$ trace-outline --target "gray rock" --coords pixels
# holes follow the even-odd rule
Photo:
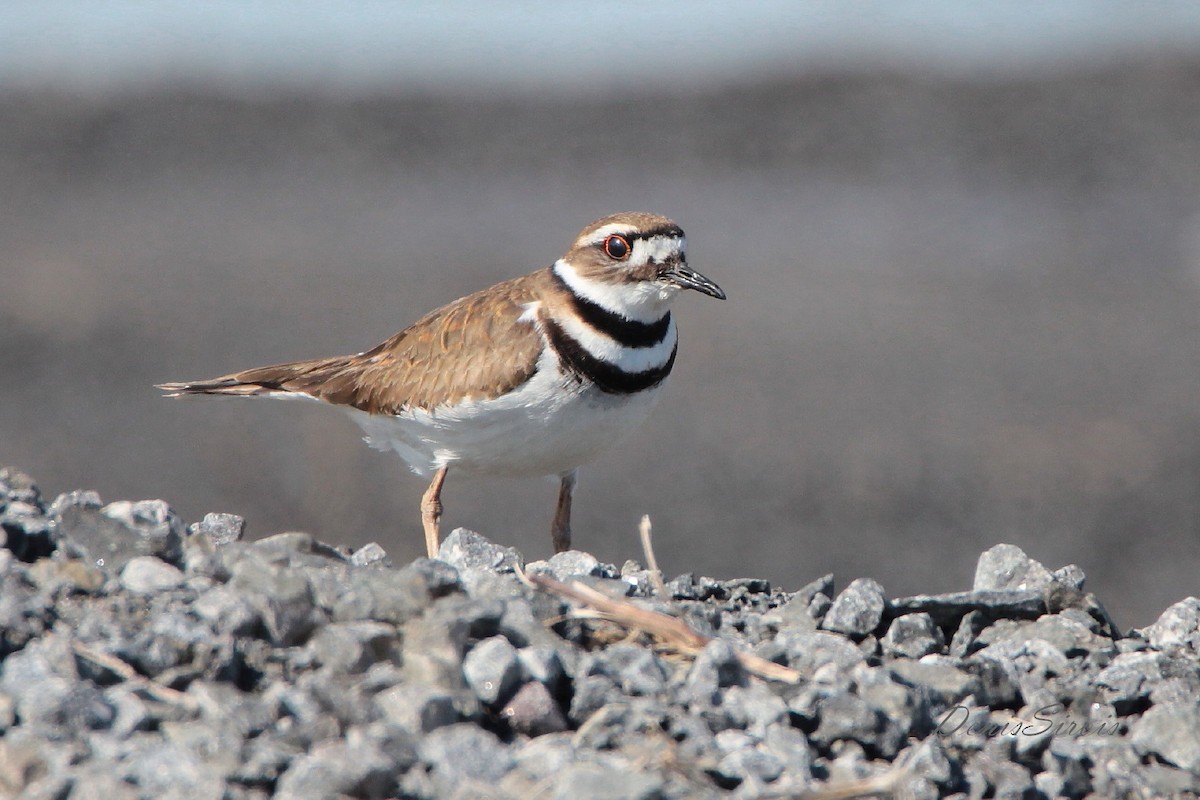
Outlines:
[[[632,645],[615,645],[605,650],[594,652],[584,657],[576,673],[574,683],[575,691],[570,708],[569,718],[580,725],[603,706],[621,702],[631,697],[658,695],[666,690],[668,674],[663,662],[651,652]]]
[[[450,693],[430,687],[409,685],[397,685],[378,694],[374,700],[383,719],[419,736],[460,721],[455,699]]]
[[[508,699],[516,688],[521,678],[521,669],[516,648],[503,636],[495,636],[479,641],[466,655],[463,662],[463,674],[467,684],[485,705],[495,706]]]
[[[1048,677],[1055,675],[1064,662],[1060,652],[1040,640],[1022,643],[1020,648],[1005,654],[996,653],[994,658],[973,657],[962,662],[963,667],[978,679],[975,696],[980,704],[995,708],[1007,708],[1015,704],[1021,695],[1042,687]],[[1039,656],[1046,656],[1047,662],[1038,661]]]
[[[1055,583],[1072,589],[1076,591],[1082,591],[1086,582],[1086,576],[1080,566],[1071,564],[1052,571],[1052,578]]]
[[[119,501],[98,509],[80,505],[66,506],[56,521],[60,539],[60,547],[68,555],[80,558],[108,570],[119,571],[129,559],[141,555],[152,555],[174,565],[181,559],[184,529],[182,521],[163,501]]]
[[[92,490],[75,490],[59,494],[46,510],[46,516],[54,518],[61,517],[66,509],[74,507],[86,509],[99,509],[103,506],[103,502],[99,494]]]
[[[276,645],[290,646],[302,643],[320,622],[326,619],[315,604],[310,583],[302,572],[268,564],[254,557],[241,558],[233,567],[230,588],[244,592],[263,621],[270,641]]]
[[[858,696],[879,714],[881,723],[872,744],[875,752],[886,758],[894,758],[909,735],[920,735],[931,727],[927,705],[921,693],[901,681],[896,680],[894,674],[885,669],[873,668],[861,664],[852,669],[852,675]]]
[[[184,575],[182,571],[154,556],[138,556],[129,560],[120,571],[120,583],[123,588],[136,594],[151,594],[176,588],[184,581]]]
[[[370,743],[359,738],[356,742],[326,742],[318,744],[309,752],[295,759],[280,778],[274,797],[280,800],[306,800],[310,798],[346,796],[373,798],[385,798],[392,794],[395,786],[394,773],[395,765]]]
[[[213,587],[200,594],[192,603],[192,610],[201,618],[208,622],[218,633],[233,636],[251,636],[262,622],[262,617],[256,608],[246,597],[244,593],[222,584]]]
[[[544,684],[531,680],[519,688],[500,712],[500,716],[508,721],[511,727],[519,733],[531,736],[537,736],[566,730],[567,724],[560,708]]]
[[[930,595],[920,595],[890,600],[889,612],[896,616],[921,612],[928,613],[939,627],[949,628],[957,625],[969,612],[979,612],[984,618],[991,619],[1007,618],[1034,619],[1047,611],[1042,591],[1026,589],[1007,589],[1003,590],[986,590]]]
[[[1151,688],[1161,677],[1162,654],[1155,652],[1131,652],[1117,654],[1109,665],[1100,671],[1094,678],[1095,684],[1103,689],[1105,699],[1114,705],[1118,713],[1125,714],[1133,712],[1149,697]]]
[[[806,736],[799,730],[788,724],[779,723],[768,727],[762,738],[762,747],[777,757],[783,765],[785,775],[797,783],[804,784],[811,780],[814,754]]]
[[[205,515],[201,521],[188,526],[188,534],[194,536],[202,536],[215,546],[222,546],[242,539],[245,526],[245,519],[237,514],[209,512]]]
[[[48,557],[54,552],[57,545],[58,535],[54,522],[43,515],[37,506],[19,501],[9,501],[0,513],[0,545],[10,551],[19,559],[27,562]]]
[[[0,789],[30,797],[212,796],[240,800],[311,796],[484,798],[793,796],[813,791],[813,783],[878,776],[902,761],[909,777],[895,790],[906,797],[1177,796],[1200,790],[1200,664],[1196,659],[1200,601],[1186,599],[1145,630],[1120,638],[1075,566],[1048,573],[1014,548],[995,548],[982,558],[977,591],[886,601],[874,582],[855,581],[833,602],[832,578],[819,579],[790,597],[759,580],[682,577],[671,582],[675,602],[650,596],[643,584],[650,576],[636,563],[617,573],[586,553],[566,553],[530,567],[629,594],[718,638],[692,658],[656,651],[638,638],[615,643],[601,627],[563,619],[568,603],[523,584],[513,572],[521,556],[466,531],[449,536],[442,556],[391,569],[382,550],[369,545],[352,556],[300,532],[224,544],[192,527],[185,574],[156,552],[154,528],[177,529],[165,504],[110,504],[102,514],[98,497],[77,493],[56,499],[48,516],[33,486],[16,481],[16,497],[0,486],[4,533],[43,530],[64,552],[26,564],[0,548]],[[749,678],[735,655],[743,647],[800,671],[796,686]],[[1022,720],[1056,727],[1004,736],[1000,727]],[[103,570],[77,557],[95,543],[108,559]],[[948,648],[941,633],[957,630]]]
[[[52,595],[68,595],[78,593],[97,593],[103,588],[105,581],[105,573],[100,569],[82,560],[73,558],[64,560],[52,559],[40,559],[29,566],[26,573],[29,580],[42,592]]]
[[[881,643],[884,652],[892,656],[914,659],[933,653],[939,652],[945,645],[944,637],[940,629],[935,625],[931,616],[925,612],[898,617],[892,621]]]
[[[737,727],[748,730],[752,735],[761,738],[769,727],[784,723],[788,720],[789,710],[786,701],[760,681],[744,685],[734,685],[727,688],[720,696],[720,704],[731,719],[736,719]]]
[[[854,740],[867,747],[875,747],[885,723],[878,711],[861,698],[849,693],[837,693],[820,701],[818,705],[818,726],[811,736],[814,741],[827,747],[837,740]]]
[[[151,742],[131,756],[124,766],[129,777],[138,787],[143,797],[187,797],[202,800],[221,800],[224,794],[224,781],[199,757],[187,748],[168,742]]]
[[[788,601],[789,606],[794,603],[798,609],[807,609],[815,596],[822,595],[827,598],[832,598],[836,592],[833,573],[828,573],[810,582],[796,591]]]
[[[32,477],[14,467],[2,467],[0,471],[0,497],[10,502],[24,502],[41,507],[41,494]]]
[[[876,629],[882,620],[886,604],[886,600],[882,586],[872,579],[860,579],[853,580],[837,597],[825,615],[820,627],[826,630],[844,634],[856,638],[862,638]]]
[[[1152,706],[1130,728],[1130,741],[1142,752],[1156,755],[1176,766],[1194,773],[1200,773],[1200,707],[1194,701],[1185,705]]]
[[[105,728],[111,725],[116,716],[115,710],[93,683],[80,681],[71,642],[58,634],[50,634],[6,658],[0,681],[0,691],[15,699],[17,716],[23,724],[62,727],[68,730],[81,730]]]
[[[652,773],[642,773],[591,763],[575,763],[567,766],[559,773],[554,781],[549,797],[555,800],[651,800],[662,796],[663,780]]]
[[[947,649],[947,654],[956,658],[965,658],[986,645],[977,641],[978,637],[987,627],[990,621],[980,610],[971,610],[962,616]]]
[[[135,787],[117,776],[113,775],[103,766],[95,766],[76,771],[72,776],[72,784],[65,800],[139,800],[139,793]]]
[[[434,777],[441,785],[448,787],[464,781],[475,781],[487,784],[496,784],[514,765],[513,757],[504,745],[495,735],[470,724],[456,724],[435,729],[421,740],[418,750],[421,760],[429,766]]]
[[[1151,705],[1168,705],[1192,703],[1200,695],[1200,677],[1198,664],[1182,659],[1167,658],[1162,662],[1163,677],[1152,684],[1149,696]]]
[[[1029,770],[1021,764],[978,756],[971,761],[977,766],[991,787],[991,796],[998,799],[1011,800],[1023,800],[1032,796],[1036,790]]]
[[[1165,609],[1157,621],[1143,630],[1143,634],[1151,646],[1159,649],[1184,648],[1196,653],[1200,651],[1200,598],[1189,597]]]
[[[390,566],[390,561],[384,548],[376,542],[370,542],[357,550],[350,556],[350,562],[354,565],[360,567],[368,566],[377,564]]]
[[[723,640],[716,638],[706,645],[704,649],[694,661],[686,677],[684,688],[684,696],[688,702],[712,705],[720,702],[719,690],[730,686],[744,686],[747,682],[747,675],[732,646]]]
[[[1039,640],[1049,643],[1068,658],[1098,652],[1107,654],[1116,652],[1112,640],[1094,633],[1084,624],[1067,615],[1044,615],[1034,622],[1019,622],[1006,620],[990,627],[979,636],[978,641],[985,647],[981,654],[995,647],[1010,648],[1026,641]]]
[[[334,619],[342,621],[365,620],[401,624],[418,615],[428,607],[438,592],[442,593],[446,591],[439,581],[445,578],[412,564],[401,570],[356,569],[342,578],[331,571],[325,571],[325,579],[314,582],[314,592],[319,606],[327,608]],[[457,572],[447,565],[441,565],[453,573],[453,585],[457,589]]]
[[[800,672],[803,677],[811,677],[820,667],[830,664],[840,670],[844,670],[864,660],[864,654],[844,637],[824,632],[809,633],[790,631],[781,631],[777,641],[786,654],[788,665]]]
[[[557,553],[545,562],[539,562],[545,565],[545,572],[561,581],[566,581],[573,578],[590,576],[603,577],[616,577],[616,571],[609,565],[603,565],[591,554],[575,550],[569,550],[564,552]],[[534,565],[530,564],[529,569],[534,572]]]
[[[348,622],[333,622],[320,626],[309,641],[307,646],[317,663],[339,672],[352,673],[361,673],[382,661],[401,662],[401,645],[398,632],[394,625],[370,621],[352,621]]]
[[[748,746],[728,753],[720,761],[715,770],[718,775],[735,784],[750,782],[756,786],[776,781],[783,773],[785,762],[767,749],[754,746]]]
[[[457,528],[442,541],[439,549],[438,558],[462,570],[485,570],[495,572],[511,572],[514,567],[522,566],[524,562],[520,554],[513,548],[496,545],[482,535],[463,528]]]
[[[564,666],[561,658],[556,650],[542,647],[524,647],[517,652],[523,675],[526,679],[536,681],[543,684],[551,692],[556,691],[564,677]]]
[[[1040,593],[1054,582],[1054,575],[1041,564],[1027,556],[1018,546],[1007,544],[999,544],[984,552],[978,560],[973,587],[974,591],[1026,590]]]
[[[614,678],[623,693],[630,696],[647,696],[662,692],[666,687],[668,672],[662,660],[654,652],[638,646],[619,644],[591,654],[590,663],[586,663],[583,668],[583,674],[602,674]]]
[[[888,664],[889,671],[906,684],[922,691],[932,704],[936,714],[961,702],[970,695],[982,692],[982,686],[978,677],[962,667],[961,663],[955,659],[928,657],[919,661],[897,660]]]
[[[465,688],[462,671],[462,660],[470,633],[470,622],[452,613],[435,613],[432,608],[429,613],[408,621],[403,627],[403,638],[405,649],[403,668],[405,678],[415,684],[440,688],[453,691]]]

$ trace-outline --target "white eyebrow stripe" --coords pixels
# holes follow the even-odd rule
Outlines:
[[[624,236],[631,236],[636,233],[636,229],[625,223],[611,223],[595,230],[587,239],[583,240],[583,244],[588,245],[594,245],[599,244],[611,235],[618,234]]]

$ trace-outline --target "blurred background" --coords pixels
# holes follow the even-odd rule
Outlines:
[[[891,596],[969,588],[979,552],[1011,541],[1052,568],[1076,562],[1122,627],[1149,624],[1166,605],[1197,591],[1200,568],[1200,5],[1057,1],[1034,4],[768,2],[552,3],[80,2],[6,3],[0,11],[0,461],[32,473],[46,493],[93,487],[107,500],[165,497],[189,522],[212,510],[244,514],[253,537],[296,528],[353,548],[377,539],[398,562],[423,554],[417,506],[424,485],[394,456],[368,450],[352,422],[325,407],[230,400],[165,401],[151,385],[287,360],[362,351],[451,299],[554,261],[588,220],[621,209],[670,215],[688,231],[691,264],[727,289],[726,303],[688,294],[676,305],[682,348],[663,401],[644,428],[582,471],[575,512],[576,545],[612,562],[641,557],[635,528],[641,513],[653,516],[657,554],[666,572],[765,577],[790,590],[821,574],[877,577]],[[555,483],[535,480],[451,481],[444,527],[468,526],[536,558],[547,556]]]

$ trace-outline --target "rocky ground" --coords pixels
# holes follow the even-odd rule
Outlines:
[[[576,551],[525,564],[520,554],[461,528],[446,538],[438,557],[395,567],[376,544],[348,553],[296,532],[245,543],[240,518],[216,513],[188,526],[162,501],[108,503],[83,490],[46,502],[27,475],[0,470],[0,762],[0,795],[34,798],[528,798],[851,797],[1162,797],[1200,794],[1200,600],[1183,599],[1144,630],[1118,631],[1074,565],[1050,571],[1014,547],[1000,544],[981,555],[970,592],[891,599],[873,579],[858,579],[839,590],[829,575],[791,593],[759,580],[679,576],[659,595],[652,574],[633,561],[618,568]],[[522,579],[522,572],[584,585],[680,619],[712,640],[694,655],[583,612],[577,603]],[[756,677],[738,655],[748,652],[789,668],[772,681]]]

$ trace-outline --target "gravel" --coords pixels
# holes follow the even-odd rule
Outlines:
[[[75,491],[46,503],[29,477],[9,468],[0,474],[0,795],[36,798],[419,798],[611,798],[778,797],[848,786],[918,798],[1192,796],[1200,793],[1200,600],[1185,597],[1144,629],[1119,632],[1075,565],[1050,570],[1009,544],[982,553],[970,591],[891,599],[874,579],[853,580],[839,591],[828,574],[791,593],[754,579],[721,580],[688,574],[666,581],[669,597],[656,596],[650,574],[633,561],[619,568],[577,551],[526,564],[521,554],[461,528],[445,538],[439,557],[395,566],[376,543],[346,552],[298,532],[243,542],[243,519],[214,513],[188,526],[162,501],[104,503],[94,492]],[[678,618],[714,639],[696,653],[682,654],[602,620],[573,617],[568,603],[522,582],[522,570],[576,582]],[[758,679],[738,657],[746,651],[791,668],[800,676],[795,684]]]

